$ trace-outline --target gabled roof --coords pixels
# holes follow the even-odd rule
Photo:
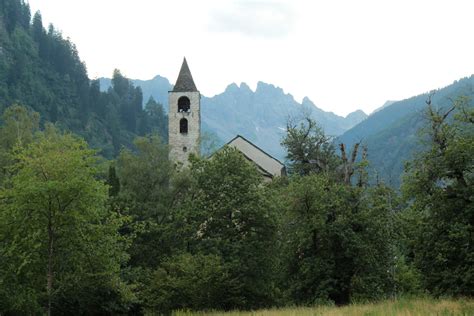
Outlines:
[[[237,148],[246,158],[256,164],[260,171],[264,174],[270,177],[278,176],[282,176],[286,174],[285,170],[285,166],[278,160],[270,155],[254,144],[242,136],[238,135],[228,142],[227,145]]]
[[[189,68],[187,63],[186,58],[184,58],[178,77],[176,83],[173,88],[173,92],[196,92],[198,91],[194,82]]]

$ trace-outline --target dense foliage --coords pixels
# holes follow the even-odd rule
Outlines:
[[[363,189],[342,184],[325,175],[312,175],[293,179],[285,191],[286,211],[283,226],[286,250],[287,274],[285,282],[291,298],[296,304],[311,304],[321,301],[331,301],[342,304],[361,299],[375,299],[384,297],[391,293],[393,281],[390,272],[393,262],[393,209],[389,202],[391,193],[389,189],[382,187]]]
[[[334,147],[312,146],[314,158],[324,153],[331,163],[324,168],[294,169],[308,171],[265,184],[257,169],[235,149],[223,148],[208,159],[192,157],[190,169],[177,169],[168,159],[168,150],[157,135],[136,138],[134,151],[124,148],[116,161],[102,163],[84,141],[47,124],[43,131],[38,131],[38,115],[20,106],[12,106],[4,113],[0,147],[4,163],[0,195],[0,309],[13,314],[49,312],[66,315],[71,309],[83,314],[106,313],[155,314],[180,309],[249,309],[277,305],[296,304],[311,305],[320,302],[333,302],[337,304],[378,299],[403,294],[417,294],[424,290],[434,295],[472,295],[472,169],[473,165],[472,110],[463,106],[454,120],[431,109],[429,119],[430,150],[423,154],[409,166],[405,186],[407,201],[405,206],[396,192],[382,184],[370,186],[366,180],[367,161],[355,163],[358,147],[353,147],[349,160],[346,153],[337,156]],[[294,125],[287,135],[286,142],[301,142],[290,135],[303,135],[311,125]],[[293,155],[295,164],[313,164]],[[289,154],[300,146],[289,146]]]
[[[282,143],[288,152],[289,176],[265,182],[257,168],[236,149],[224,147],[209,158],[190,156],[190,167],[182,168],[168,160],[168,146],[161,141],[166,129],[164,110],[152,98],[142,110],[141,92],[116,70],[108,92],[101,92],[96,81],[89,82],[82,64],[70,43],[53,31],[44,32],[39,14],[30,25],[28,5],[18,1],[0,1],[1,43],[1,60],[0,95],[5,103],[0,129],[0,314],[24,315],[29,314],[131,315],[168,313],[177,309],[207,310],[247,309],[283,305],[343,304],[425,292],[437,296],[473,296],[473,281],[474,115],[470,99],[458,99],[449,107],[436,108],[430,100],[426,109],[425,129],[421,136],[426,150],[408,164],[401,194],[378,181],[369,182],[367,149],[357,143],[350,146],[339,144],[339,152],[313,119],[289,123]],[[106,160],[90,147],[102,147],[102,154],[118,153],[116,160]],[[77,131],[89,141],[75,135],[70,131]],[[16,99],[29,106],[13,104]],[[106,138],[95,138],[103,131]],[[26,58],[17,48],[25,49]]]
[[[468,100],[462,98],[456,100],[451,108],[437,109],[430,103],[427,111],[428,125],[425,130],[429,140],[428,149],[408,164],[403,187],[404,193],[409,203],[407,219],[411,225],[407,227],[412,238],[410,248],[414,263],[422,273],[426,289],[437,295],[474,295],[474,289],[474,175],[474,111]],[[458,109],[453,121],[450,115]]]
[[[188,178],[188,188],[175,209],[176,237],[181,243],[157,271],[148,291],[148,299],[151,309],[156,311],[183,308],[201,309],[205,308],[228,309],[266,306],[272,303],[273,280],[272,276],[275,233],[276,224],[273,209],[267,198],[258,172],[241,154],[234,149],[227,148],[215,154],[211,160],[194,160]]]
[[[49,314],[53,309],[56,314],[67,314],[71,309],[88,313],[106,312],[111,313],[120,308],[124,298],[129,294],[120,277],[120,266],[128,259],[125,250],[127,242],[117,233],[123,218],[106,210],[107,186],[96,178],[97,158],[84,141],[60,132],[48,124],[44,132],[36,133],[34,141],[27,145],[17,142],[12,154],[14,163],[10,167],[10,175],[0,192],[0,285],[0,307],[4,312],[36,314],[45,309]]]

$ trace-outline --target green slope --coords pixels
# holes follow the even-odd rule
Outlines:
[[[43,125],[46,121],[52,122],[65,130],[69,130],[84,137],[93,147],[99,149],[105,157],[114,157],[123,146],[131,146],[133,138],[154,131],[160,132],[161,136],[166,139],[166,115],[155,115],[163,109],[156,104],[146,111],[142,108],[143,95],[141,89],[135,86],[116,70],[111,89],[105,92],[100,91],[99,82],[88,78],[85,64],[80,60],[79,55],[73,43],[66,39],[51,25],[47,31],[43,26],[40,13],[36,13],[32,19],[28,4],[19,0],[1,0],[0,5],[0,114],[8,107],[15,103],[20,103],[40,113]]]
[[[336,141],[351,145],[356,142],[361,141],[368,146],[368,153],[373,177],[377,176],[386,182],[396,187],[400,185],[400,177],[403,171],[404,162],[412,157],[415,152],[423,149],[419,131],[426,123],[425,116],[426,102],[431,95],[432,104],[440,108],[449,107],[458,96],[468,96],[471,100],[471,106],[474,99],[474,75],[457,81],[450,85],[432,92],[419,95],[402,101],[396,102],[372,114],[366,119],[339,137]]]

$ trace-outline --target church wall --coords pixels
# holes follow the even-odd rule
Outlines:
[[[199,143],[200,137],[200,92],[170,92],[169,94],[169,134],[170,156],[171,160],[187,166],[189,154],[192,153],[199,155],[200,151],[200,147]],[[190,98],[190,112],[178,112],[178,99],[183,96]],[[184,134],[180,133],[180,121],[183,117],[188,120],[188,133]]]

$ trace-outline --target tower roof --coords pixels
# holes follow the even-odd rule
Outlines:
[[[174,92],[196,92],[198,91],[194,82],[189,68],[187,63],[186,58],[184,58],[178,77],[173,89]]]

